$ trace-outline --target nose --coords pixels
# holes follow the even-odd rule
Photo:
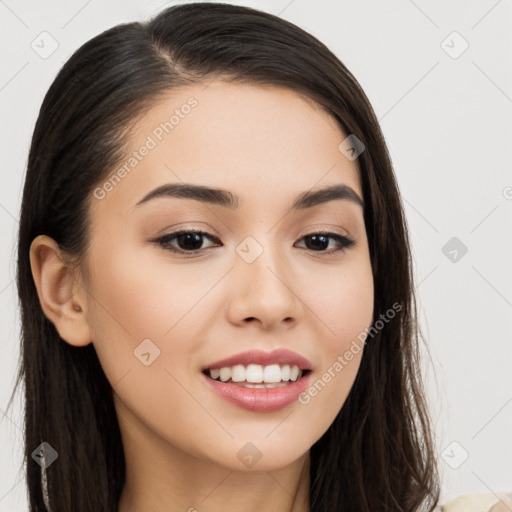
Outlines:
[[[275,251],[265,248],[261,254],[255,260],[250,263],[237,255],[235,259],[235,268],[232,274],[232,292],[229,297],[227,312],[230,322],[241,327],[250,323],[258,324],[262,329],[269,330],[293,326],[298,320],[303,310],[303,304],[295,289],[298,283],[289,264]]]

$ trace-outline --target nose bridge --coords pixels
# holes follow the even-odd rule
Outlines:
[[[236,281],[235,286],[239,291],[235,294],[243,315],[247,317],[255,317],[265,323],[272,322],[278,322],[287,318],[297,316],[297,298],[293,292],[293,276],[291,276],[291,268],[281,247],[273,241],[272,236],[264,235],[249,235],[236,248],[237,257],[235,264],[236,269],[235,276]]]
[[[240,271],[249,275],[249,279],[254,279],[256,285],[260,282],[264,281],[266,286],[279,287],[277,284],[283,285],[276,275],[282,274],[286,265],[285,260],[286,256],[283,252],[283,248],[276,245],[271,236],[259,234],[255,236],[249,235],[236,247],[236,252],[238,256],[238,260],[236,264]]]

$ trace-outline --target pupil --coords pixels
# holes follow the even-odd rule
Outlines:
[[[313,242],[311,243],[306,243],[309,249],[326,249],[328,246],[328,239],[329,238],[324,235],[312,235],[307,238],[308,241],[308,239]]]
[[[181,248],[191,250],[197,250],[201,248],[202,242],[201,234],[197,233],[188,233],[186,234],[182,234],[178,236],[178,242]]]

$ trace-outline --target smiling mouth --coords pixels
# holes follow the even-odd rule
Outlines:
[[[259,389],[282,387],[290,385],[312,372],[308,369],[300,369],[295,365],[279,365],[275,364],[264,367],[260,365],[236,365],[232,367],[226,367],[214,369],[205,369],[202,373],[211,379],[215,381],[247,388],[261,388]]]

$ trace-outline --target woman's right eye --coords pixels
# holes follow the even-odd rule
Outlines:
[[[203,231],[186,229],[181,229],[179,230],[168,234],[154,240],[153,241],[159,244],[163,248],[172,252],[182,254],[188,256],[193,256],[207,248],[201,247],[203,242],[202,238],[205,237],[220,244],[220,241],[218,238]],[[176,240],[177,245],[182,246],[177,248],[170,243],[174,240]]]

